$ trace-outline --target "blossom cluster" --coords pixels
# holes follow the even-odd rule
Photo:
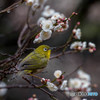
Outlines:
[[[74,42],[70,45],[70,49],[72,49],[80,51],[87,50],[88,49],[90,53],[93,53],[96,49],[96,45],[94,43],[90,42],[88,44],[88,48],[87,46],[87,42],[86,41],[82,42],[80,41],[76,41]]]
[[[47,87],[50,91],[56,91],[60,89],[61,90],[63,90],[67,85],[67,80],[64,80],[62,79],[64,79],[64,78],[63,74],[61,70],[56,70],[54,73],[55,79],[56,77],[55,82],[56,80],[59,84],[58,85],[53,83],[54,82],[49,79],[45,79],[43,77],[41,81],[44,85],[45,83]],[[62,83],[62,80],[64,81]],[[60,87],[57,86],[60,85]]]
[[[26,5],[31,6],[32,6],[32,9],[33,11],[37,9],[38,8],[42,7],[45,3],[47,0],[25,0]]]
[[[96,49],[96,45],[94,43],[90,42],[88,44],[88,48],[87,46],[87,42],[86,41],[82,42],[80,41],[76,41],[74,42],[70,45],[70,49],[79,50],[77,51],[89,50],[90,53],[94,52]],[[72,32],[73,34],[73,38],[80,40],[81,38],[82,33],[80,28],[76,28],[78,29],[74,28]],[[80,25],[79,21],[77,24]]]
[[[57,32],[63,32],[63,31],[68,29],[69,25],[68,24],[68,19],[64,16],[65,15],[58,12],[56,12],[53,8],[52,10],[48,4],[44,9],[43,13],[42,11],[42,16],[44,17],[40,17],[37,23],[42,29],[40,33],[39,32],[38,37],[36,36],[35,40],[32,42],[37,43],[39,43],[43,41],[44,40],[46,40],[50,38],[52,34],[52,33],[56,31]]]
[[[59,90],[64,91],[64,93],[68,96],[70,95],[68,94],[72,91],[76,91],[76,92],[80,91],[87,92],[91,91],[91,79],[90,75],[81,70],[79,70],[78,69],[77,74],[75,78],[71,78],[68,80],[64,80],[64,76],[61,70],[56,70],[54,73],[54,75],[56,79],[53,79],[56,81],[51,81],[50,79],[46,79],[42,78],[41,82],[46,85],[47,88],[51,91],[58,91]]]
[[[69,88],[70,88],[76,91],[83,91],[87,92],[91,91],[91,79],[90,75],[81,70],[80,69],[77,73],[77,77],[69,79],[69,83],[68,84]]]
[[[72,19],[69,19],[72,17],[66,18],[64,14],[57,12],[48,5],[46,5],[42,13],[41,12],[42,17],[39,18],[37,22],[37,24],[41,27],[41,31],[39,32],[35,38],[36,39],[32,42],[35,43],[39,43],[45,40],[47,40],[51,38],[53,32],[63,32],[63,31],[68,29],[69,26],[68,21]],[[94,43],[90,42],[89,41],[88,46],[87,48],[87,43],[86,41],[82,42],[80,41],[76,41],[74,42],[70,45],[70,49],[79,50],[77,51],[89,50],[90,53],[94,52],[96,49],[96,45]],[[45,3],[48,0],[24,0],[26,1],[26,5],[28,5],[33,6],[31,7],[35,9],[37,8],[41,5]],[[80,28],[76,28],[80,25],[80,23],[79,21],[73,30],[72,29],[73,38],[79,40],[81,39],[82,35],[81,29]],[[74,12],[73,12],[71,16],[76,15],[78,14]]]

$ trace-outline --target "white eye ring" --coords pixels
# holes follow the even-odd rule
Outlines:
[[[45,51],[47,51],[47,48],[42,49]]]

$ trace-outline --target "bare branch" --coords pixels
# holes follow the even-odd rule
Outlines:
[[[66,76],[64,77],[67,78],[73,74],[82,67],[83,64],[79,65],[76,69]]]
[[[50,60],[55,58],[59,58],[61,56],[74,53],[79,52],[77,51],[68,51],[64,52],[63,54],[63,52],[56,55],[50,58]]]
[[[49,95],[50,98],[54,100],[58,100],[55,96],[44,89],[39,87],[37,86],[39,85],[36,85],[30,82],[27,78],[23,77],[22,78],[35,88],[39,89],[48,95]]]
[[[2,56],[5,56],[12,57],[12,55],[5,53],[0,52],[1,57]]]
[[[10,89],[15,88],[28,88],[33,89],[35,87],[28,85],[7,85],[9,86],[1,87],[0,88],[1,89],[6,88]]]
[[[13,4],[7,8],[3,10],[0,11],[0,14],[6,12],[8,12],[16,8],[24,2],[25,1],[21,0]]]

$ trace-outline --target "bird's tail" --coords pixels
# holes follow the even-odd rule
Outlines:
[[[12,82],[20,79],[20,77],[21,79],[24,74],[24,71],[17,71],[19,72],[15,73],[9,77],[8,82]]]

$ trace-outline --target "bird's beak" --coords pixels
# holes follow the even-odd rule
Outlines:
[[[49,50],[55,50],[57,48],[55,47],[50,47]]]

